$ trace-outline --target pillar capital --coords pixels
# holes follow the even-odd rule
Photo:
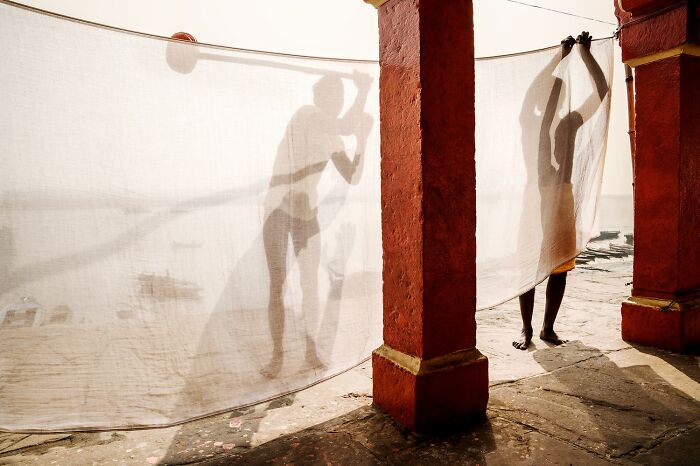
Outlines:
[[[675,3],[682,3],[683,0],[617,0],[617,3],[622,11],[630,13],[634,16],[638,16],[665,8]]]
[[[370,4],[376,8],[378,9],[381,6],[391,0],[364,0],[366,4],[367,3]]]
[[[684,0],[616,0],[616,12],[620,25],[620,43],[623,61],[630,66],[635,67],[672,57],[683,55],[691,55],[698,56],[700,50],[697,45],[700,40],[698,25],[700,21],[700,7],[697,2]]]

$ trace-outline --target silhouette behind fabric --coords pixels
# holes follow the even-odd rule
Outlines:
[[[478,61],[476,69],[477,223],[477,308],[486,308],[520,295],[548,277],[553,270],[570,260],[584,248],[594,227],[596,207],[602,181],[610,108],[610,85],[613,66],[612,39],[593,41],[590,53],[578,45],[562,60],[560,47],[516,55]]]
[[[80,23],[0,2],[0,46],[4,52],[0,86],[2,153],[0,159],[0,430],[106,429],[165,425],[257,402],[300,389],[358,365],[381,343],[382,311],[378,64],[371,62],[310,59],[182,43]],[[594,87],[579,53],[552,67],[553,50],[477,62],[479,299],[482,306],[509,298],[573,255],[591,229],[602,168],[609,96],[586,105]],[[546,247],[548,218],[576,226],[576,243]],[[611,48],[609,42],[596,42],[591,52],[609,83]],[[537,163],[542,158],[558,171],[550,192],[540,188]],[[552,138],[551,154],[538,148],[542,130]],[[562,82],[560,92],[549,99],[556,78]],[[549,105],[553,118],[545,124],[541,115]]]
[[[10,111],[0,115],[3,151],[0,163],[0,429],[109,428],[167,424],[255,402],[302,388],[361,363],[381,341],[381,236],[379,196],[379,165],[377,63],[306,59],[177,43],[91,26],[0,4],[0,42],[6,50],[0,81],[0,103]]]

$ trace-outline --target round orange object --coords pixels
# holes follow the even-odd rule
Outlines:
[[[173,39],[182,40],[196,43],[197,41],[191,34],[184,32],[176,32],[170,37]]]
[[[170,68],[177,72],[184,74],[188,74],[194,70],[198,57],[199,52],[196,45],[194,45],[197,41],[191,34],[184,32],[177,32],[171,36],[171,39],[190,43],[179,43],[171,41],[167,44],[166,53],[166,59]]]

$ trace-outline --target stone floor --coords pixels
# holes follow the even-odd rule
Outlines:
[[[581,267],[570,273],[567,292],[558,322],[558,332],[571,342],[556,348],[536,339],[530,351],[518,351],[511,346],[511,339],[519,333],[520,320],[516,301],[478,313],[478,348],[489,357],[491,386],[487,419],[482,425],[453,435],[435,438],[415,437],[371,406],[371,368],[369,363],[302,392],[246,409],[238,410],[171,428],[134,431],[52,435],[0,434],[0,464],[83,465],[195,464],[218,465],[241,464],[477,464],[482,465],[601,464],[700,465],[700,358],[629,345],[620,339],[620,303],[630,292],[631,260],[597,261],[591,266]],[[543,284],[538,288],[536,322],[542,319]]]

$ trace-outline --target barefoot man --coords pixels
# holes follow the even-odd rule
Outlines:
[[[344,88],[341,78],[336,76],[324,76],[313,87],[313,105],[302,106],[294,115],[279,146],[269,187],[265,201],[265,220],[263,228],[263,238],[270,279],[270,289],[268,309],[269,327],[272,339],[272,355],[270,361],[260,372],[268,378],[275,378],[282,368],[285,351],[283,344],[285,325],[284,287],[287,279],[287,250],[290,239],[298,267],[302,294],[302,313],[306,328],[305,363],[311,369],[324,367],[324,363],[317,353],[315,337],[319,316],[318,273],[321,250],[321,230],[318,219],[318,199],[317,186],[326,167],[331,162],[347,183],[354,185],[358,183],[363,171],[364,159],[363,155],[372,124],[372,117],[363,112],[372,81],[370,76],[357,72],[352,75],[357,91],[355,101],[341,118],[340,114],[344,106]],[[350,159],[341,136],[355,135],[357,141],[355,155]]]
[[[596,111],[607,94],[608,88],[604,74],[590,51],[592,37],[585,31],[575,40],[570,36],[562,41],[562,59],[570,53],[576,43],[580,45],[581,56],[592,79],[595,90],[579,108],[570,112],[560,120],[555,130],[554,139],[554,155],[558,168],[553,165],[551,159],[550,131],[563,83],[561,79],[556,78],[542,119],[538,161],[538,181],[541,202],[542,242],[543,250],[561,250],[574,255],[576,246],[576,234],[573,191],[571,179],[576,137],[578,130]],[[575,268],[575,258],[572,258],[553,271],[548,279],[546,291],[545,313],[542,328],[539,335],[540,339],[556,345],[564,343],[554,330],[554,324],[565,292],[567,272]],[[532,319],[534,305],[535,287],[518,297],[523,324],[520,338],[512,343],[515,348],[523,350],[527,349],[533,336]]]

